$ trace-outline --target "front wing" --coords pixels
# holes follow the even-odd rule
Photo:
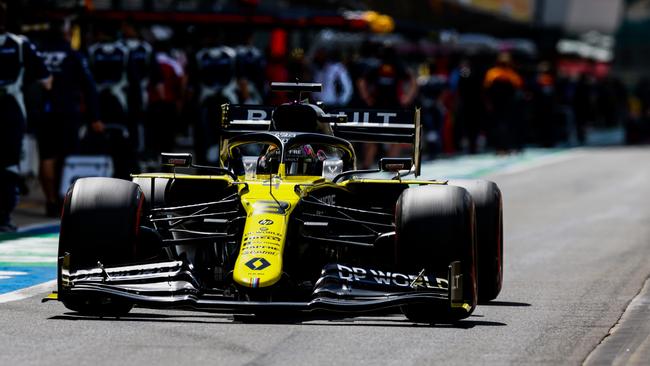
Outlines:
[[[444,304],[469,310],[470,306],[464,303],[462,297],[462,276],[459,262],[450,263],[447,279],[426,275],[423,270],[416,276],[337,264],[328,264],[322,269],[321,276],[314,286],[311,299],[303,302],[269,301],[247,301],[237,300],[230,290],[202,290],[192,271],[192,266],[181,261],[173,261],[139,265],[105,268],[100,264],[95,268],[70,272],[65,256],[62,260],[59,282],[59,300],[65,300],[62,296],[77,296],[85,298],[98,298],[104,301],[126,301],[145,308],[167,309],[171,308],[239,313],[251,313],[269,311],[286,311],[303,312],[322,311],[345,312],[365,312],[398,307],[411,304]],[[50,300],[56,297],[49,297],[44,300]]]

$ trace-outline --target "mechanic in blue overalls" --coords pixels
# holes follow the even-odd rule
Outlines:
[[[52,89],[48,96],[45,118],[39,124],[37,132],[40,160],[39,176],[46,201],[46,216],[56,217],[60,214],[59,187],[64,160],[67,156],[79,153],[79,130],[86,120],[90,122],[89,127],[96,133],[103,132],[104,126],[99,117],[97,90],[86,59],[80,52],[72,49],[70,42],[70,22],[53,22],[48,36],[40,47],[45,62],[53,78]],[[85,107],[85,116],[81,109],[82,99]]]
[[[47,90],[51,87],[51,77],[39,53],[33,44],[24,37],[6,32],[6,6],[5,2],[0,2],[0,66],[0,120],[0,232],[15,231],[16,227],[11,222],[10,216],[18,201],[18,194],[19,164],[26,121],[26,112],[22,91],[23,85],[32,80],[39,80]]]
[[[204,48],[198,51],[195,57],[196,67],[194,78],[198,94],[198,103],[200,110],[199,120],[194,132],[196,154],[199,161],[217,164],[219,157],[218,134],[217,127],[221,112],[221,104],[228,103],[238,103],[237,88],[235,76],[235,67],[236,53],[234,49],[225,46]]]
[[[106,123],[111,123],[127,125],[127,117],[129,109],[127,90],[129,85],[128,80],[128,64],[129,50],[120,42],[102,42],[91,45],[88,50],[90,64],[97,87],[99,95],[99,102],[102,118]]]
[[[99,107],[101,119],[106,125],[106,131],[104,135],[103,143],[94,144],[92,153],[110,154],[113,160],[114,176],[119,178],[128,179],[130,173],[135,172],[137,163],[135,152],[137,128],[129,118],[130,108],[128,95],[129,83],[128,69],[129,57],[129,49],[120,42],[102,42],[91,45],[88,50],[90,65],[97,87],[99,97]]]
[[[127,97],[129,126],[131,126],[132,131],[137,138],[137,146],[139,152],[143,152],[145,148],[144,123],[145,115],[149,103],[147,89],[149,84],[153,58],[153,47],[147,42],[138,38],[135,30],[130,24],[122,28],[125,38],[118,42],[128,50],[127,69],[128,88]]]
[[[237,87],[236,92],[238,99],[238,103],[243,104],[259,105],[263,103],[264,83],[265,77],[264,73],[265,67],[265,61],[263,55],[256,47],[248,45],[243,45],[236,48],[236,69]]]

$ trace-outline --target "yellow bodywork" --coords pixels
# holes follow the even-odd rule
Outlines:
[[[262,175],[255,179],[246,180],[247,185],[241,185],[239,190],[241,201],[247,215],[238,257],[235,263],[233,274],[234,281],[242,286],[254,288],[271,287],[281,279],[283,271],[283,256],[291,214],[301,197],[296,189],[297,185],[312,185],[318,182],[323,182],[324,178],[299,176],[288,177],[283,174],[285,170],[284,164],[280,164],[279,169],[280,175]]]
[[[239,255],[234,266],[233,278],[235,282],[243,286],[257,288],[272,286],[280,280],[283,272],[283,254],[286,241],[288,226],[291,213],[301,198],[296,191],[296,184],[311,184],[323,178],[305,177],[293,177],[289,180],[276,175],[272,179],[248,180],[246,186],[240,186],[241,201],[247,214]]]
[[[239,178],[240,183],[224,176],[173,174],[175,173],[159,173],[134,175],[134,177],[149,178],[157,177],[162,178],[225,180],[232,184],[237,184],[242,205],[246,213],[246,221],[242,235],[239,254],[234,266],[233,277],[235,282],[245,287],[260,288],[272,286],[281,279],[283,271],[283,256],[291,214],[304,193],[317,186],[329,185],[343,187],[348,187],[355,184],[407,184],[411,185],[434,184],[445,184],[445,181],[360,179],[350,179],[338,185],[321,177],[313,176],[286,176],[284,164],[279,167],[280,175],[259,175],[253,179]]]

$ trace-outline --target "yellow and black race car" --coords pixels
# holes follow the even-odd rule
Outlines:
[[[163,172],[135,175],[131,181],[104,178],[85,178],[77,180],[65,196],[58,256],[58,289],[56,297],[69,309],[91,315],[122,315],[135,306],[153,308],[175,308],[257,314],[270,311],[358,313],[391,308],[418,322],[452,322],[470,316],[478,301],[494,300],[502,287],[502,206],[500,189],[492,182],[476,180],[447,181],[420,179],[420,127],[418,110],[338,110],[326,114],[319,106],[301,102],[301,93],[320,89],[320,84],[298,83],[273,83],[273,89],[297,94],[294,102],[275,107],[224,105],[221,124],[221,167],[193,165],[191,154],[163,154]],[[356,170],[353,141],[414,144],[414,158],[382,158],[377,170]]]

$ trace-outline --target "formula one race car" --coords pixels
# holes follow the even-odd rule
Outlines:
[[[434,180],[417,178],[420,173],[420,127],[418,110],[334,110],[327,114],[318,106],[301,101],[301,93],[320,90],[320,84],[298,83],[272,83],[272,89],[296,94],[295,101],[273,108],[260,106],[224,105],[222,110],[220,167],[194,165],[190,154],[163,154],[162,161],[166,172],[134,175],[132,181],[103,178],[78,179],[65,196],[58,257],[58,299],[70,310],[91,315],[122,315],[134,306],[150,308],[174,308],[256,314],[283,312],[328,312],[355,313],[389,309],[403,312],[409,320],[420,322],[453,322],[470,316],[478,301],[494,300],[502,286],[502,206],[500,189],[492,182],[476,180]],[[350,141],[413,144],[413,158],[383,158],[375,170],[356,170],[355,151]]]

